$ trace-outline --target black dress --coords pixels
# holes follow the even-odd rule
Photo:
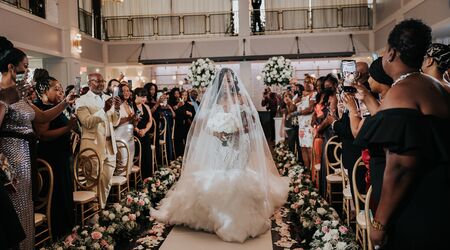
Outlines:
[[[70,133],[67,133],[57,138],[49,141],[40,141],[38,145],[38,157],[48,162],[52,168],[54,179],[54,186],[52,198],[51,215],[52,232],[54,239],[56,239],[70,233],[74,225],[74,214],[73,189],[71,165],[72,153],[70,145]],[[66,126],[69,120],[62,112],[58,117],[51,121],[49,125],[49,130],[59,129]],[[55,106],[43,104],[40,100],[35,102],[35,105],[42,110],[47,110],[52,108]]]
[[[399,154],[410,152],[417,154],[419,164],[417,177],[406,195],[399,205],[387,227],[388,240],[387,249],[448,249],[448,235],[450,235],[450,132],[450,120],[430,115],[423,115],[418,110],[402,108],[396,108],[378,112],[377,114],[365,122],[362,129],[365,133],[357,137],[356,142],[360,145],[366,146],[370,149],[379,150],[385,148],[392,152]],[[372,184],[374,189],[381,189],[373,180],[376,176],[372,176]]]
[[[344,168],[348,170],[348,175],[350,183],[350,189],[353,196],[354,197],[352,185],[353,181],[352,171],[355,163],[361,155],[361,148],[358,146],[353,144],[354,142],[354,138],[351,129],[349,114],[348,112],[345,112],[340,120],[335,122],[333,128],[336,134],[340,139],[342,143],[342,160]],[[361,171],[357,173],[356,182],[359,190],[366,190],[366,185],[364,177],[365,171]]]
[[[147,178],[153,175],[152,170],[152,153],[150,135],[150,131],[152,130],[150,130],[142,137],[141,137],[135,133],[134,134],[139,140],[141,144],[141,170],[143,179]],[[142,104],[142,115],[136,127],[139,129],[145,129],[147,125],[147,124],[150,120],[150,116],[148,111],[146,107]],[[136,106],[134,110],[139,110]]]
[[[175,147],[175,151],[177,155],[178,156],[182,156],[184,153],[185,145],[188,133],[192,122],[195,115],[195,111],[194,107],[190,104],[186,102],[185,104],[176,110],[174,138]],[[187,115],[188,110],[191,114],[192,112],[192,117]]]

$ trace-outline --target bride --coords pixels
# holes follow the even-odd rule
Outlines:
[[[172,188],[161,202],[158,210],[152,210],[151,215],[160,221],[171,224],[178,224],[216,233],[223,241],[243,242],[250,237],[255,237],[267,231],[271,226],[270,218],[276,208],[281,206],[286,202],[288,191],[288,180],[278,174],[263,132],[256,109],[244,87],[232,70],[224,67],[215,78],[203,97],[199,112],[195,118],[188,135],[181,177],[177,184]]]

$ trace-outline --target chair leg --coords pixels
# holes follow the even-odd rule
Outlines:
[[[81,223],[84,228],[84,222],[85,224],[84,218],[85,220],[84,215],[84,204],[80,204],[81,208],[81,222],[83,223]]]
[[[362,230],[363,246],[363,250],[366,250],[367,248],[367,239],[366,235],[367,237],[366,230],[364,229]]]

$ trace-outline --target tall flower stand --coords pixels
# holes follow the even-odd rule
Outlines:
[[[285,139],[281,137],[281,133],[280,132],[282,123],[282,119],[284,119],[281,117],[276,117],[274,118],[275,128],[275,144],[279,143],[279,142],[284,140]]]

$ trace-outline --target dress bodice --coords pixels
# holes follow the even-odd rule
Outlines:
[[[21,100],[17,102],[9,105],[7,105],[7,112],[1,128],[2,131],[15,132],[23,134],[28,134],[33,133],[32,122],[35,117],[35,113],[32,107],[24,100]]]

